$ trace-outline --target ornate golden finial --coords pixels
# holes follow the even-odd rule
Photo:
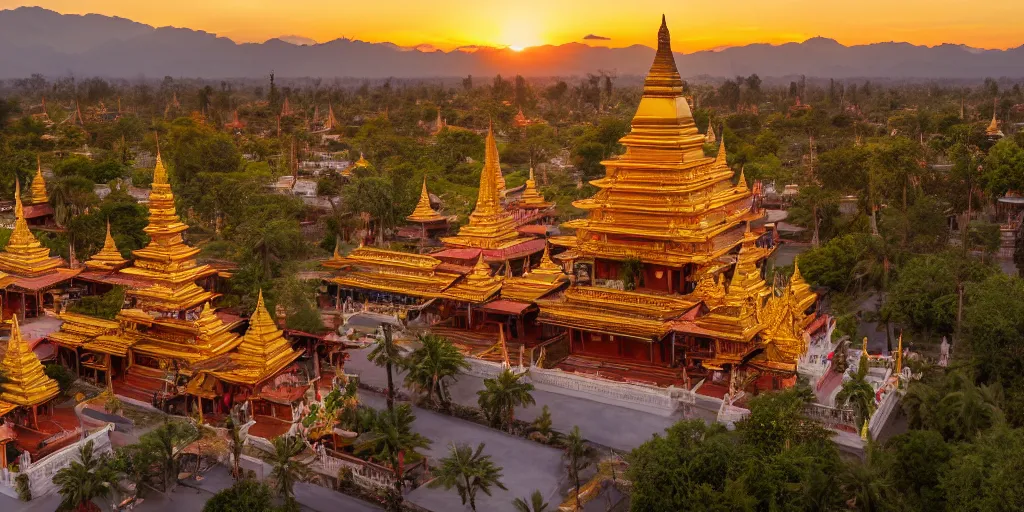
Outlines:
[[[481,251],[476,262],[470,275],[473,276],[484,277],[488,278],[491,277],[491,271],[490,266],[486,263],[484,259],[483,252]]]
[[[716,156],[715,163],[716,166],[721,166],[728,167],[727,158],[727,152],[725,146],[725,139],[726,138],[722,137],[719,146],[719,150]]]
[[[744,168],[742,165],[741,168],[738,179],[737,184],[737,188],[742,191],[748,190],[748,186],[745,177]]]
[[[157,149],[156,160],[153,177],[153,185],[160,185],[167,184],[167,172],[162,161],[160,150],[158,145]]]
[[[868,441],[869,437],[869,424],[868,419],[865,419],[860,434],[861,439],[864,441]]]
[[[671,39],[664,14],[658,34],[658,45],[654,61],[648,75],[645,79],[645,94],[656,93],[682,93],[682,81],[678,72],[671,46]]]
[[[898,376],[901,372],[902,368],[902,357],[903,353],[902,342],[902,332],[901,332],[898,339],[898,345],[895,364],[895,372]]]
[[[37,155],[37,173],[33,179],[31,187],[32,197],[32,204],[40,204],[47,203],[49,199],[48,197],[45,180],[42,173],[41,164],[41,159],[39,155]]]
[[[862,351],[864,355],[868,355],[868,339],[865,335],[865,337],[863,337],[862,346]]]
[[[24,213],[23,206],[20,193],[20,181],[18,177],[16,177],[15,204],[15,217],[17,221],[19,219],[24,220]]]

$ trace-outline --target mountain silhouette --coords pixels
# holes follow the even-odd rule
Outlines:
[[[318,44],[298,45],[277,38],[261,43],[240,43],[202,31],[170,27],[154,27],[126,19],[93,14],[65,15],[34,6],[0,11],[0,78],[25,78],[36,72],[47,76],[74,75],[132,78],[143,77],[260,78],[272,70],[282,77],[430,78],[475,75],[571,76],[606,71],[624,76],[645,74],[655,51],[641,44],[622,48],[593,47],[579,43],[532,47],[519,52],[501,48],[477,47],[444,52],[425,45],[408,49],[389,43],[371,43],[344,38]],[[1024,46],[1006,50],[982,50],[952,43],[931,47],[895,42],[845,46],[831,39],[816,37],[803,42],[777,45],[758,44],[676,55],[677,64],[683,76],[730,77],[755,73],[763,77],[802,75],[813,77],[856,78],[862,77],[971,79],[1024,76]]]

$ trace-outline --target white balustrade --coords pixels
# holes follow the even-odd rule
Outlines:
[[[89,442],[93,442],[94,454],[99,455],[112,452],[109,433],[113,428],[113,424],[108,424],[85,438],[50,454],[37,461],[32,462],[26,457],[21,459],[18,473],[13,473],[7,468],[0,470],[0,492],[9,496],[16,497],[16,478],[21,474],[27,475],[29,479],[29,485],[33,499],[48,495],[55,491],[57,486],[51,481],[58,471],[67,466],[73,461],[79,461],[80,448]]]

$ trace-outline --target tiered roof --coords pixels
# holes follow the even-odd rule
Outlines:
[[[493,132],[493,128],[489,128],[486,141],[485,163],[480,175],[480,185],[476,207],[469,217],[468,224],[460,229],[457,236],[441,239],[446,245],[487,249],[495,249],[507,247],[521,242],[512,216],[503,206],[500,199],[498,178],[501,174],[497,147]]]
[[[561,267],[553,262],[550,257],[549,249],[546,245],[538,267],[526,271],[523,276],[505,279],[501,289],[501,298],[523,302],[532,302],[558,289],[568,280],[568,276],[564,273]]]
[[[217,377],[225,381],[250,385],[255,385],[275,375],[296,360],[302,353],[294,349],[274,322],[265,305],[262,293],[260,290],[256,308],[249,321],[249,326],[236,351],[231,356],[232,363],[237,367],[231,370],[214,372]]]
[[[110,223],[108,219],[105,240],[102,249],[85,262],[85,266],[89,269],[99,271],[116,271],[126,266],[129,262],[122,257],[111,234]]]
[[[518,206],[523,208],[544,209],[551,207],[553,203],[546,201],[544,197],[540,194],[536,187],[533,168],[531,166],[529,173],[529,177],[527,181]]]
[[[358,247],[345,258],[338,255],[324,262],[324,266],[331,269],[344,270],[338,276],[331,279],[334,283],[349,287],[403,294],[423,298],[437,298],[461,276],[456,273],[441,271],[439,267],[443,262],[430,256],[366,247]]]
[[[6,353],[0,365],[7,382],[0,384],[0,401],[27,407],[40,405],[56,397],[59,391],[58,383],[45,374],[42,364],[26,342],[22,338],[16,314],[12,319],[11,335],[7,344]]]
[[[424,176],[420,198],[413,212],[405,218],[411,222],[422,223],[429,223],[447,221],[446,217],[437,212],[431,207],[429,195],[426,184],[426,176]]]
[[[42,173],[41,162],[37,156],[37,172],[32,182],[31,187],[32,196],[30,200],[32,205],[48,203],[49,201],[45,180]]]
[[[43,246],[30,231],[26,222],[20,192],[20,187],[16,179],[15,202],[15,225],[4,251],[0,253],[0,272],[12,274],[19,276],[33,277],[51,273],[63,265],[63,260],[59,257],[51,257],[49,249]]]
[[[216,270],[207,265],[198,265],[195,258],[199,250],[184,243],[182,236],[187,227],[178,217],[174,204],[174,196],[167,178],[167,173],[158,151],[148,207],[150,215],[148,225],[144,230],[150,237],[150,243],[144,248],[134,251],[135,259],[134,265],[120,272],[138,277],[152,284],[142,288],[130,289],[128,293],[136,297],[142,309],[160,311],[182,311],[209,301],[217,295],[196,285],[195,281],[215,274]]]
[[[602,162],[607,171],[605,177],[591,182],[601,190],[591,198],[573,202],[578,207],[588,211],[588,217],[568,222],[564,226],[577,230],[575,236],[552,238],[554,244],[575,248],[581,255],[617,260],[638,257],[645,262],[679,267],[687,263],[705,264],[733,249],[742,239],[742,221],[751,219],[752,195],[748,189],[731,185],[733,173],[726,163],[724,150],[716,160],[703,155],[704,137],[698,132],[682,89],[683,85],[672,54],[668,29],[663,20],[658,39],[658,48],[654,62],[644,84],[644,91],[629,134],[620,140],[627,150],[621,157]]]
[[[480,303],[484,302],[493,296],[501,289],[503,280],[501,276],[491,274],[491,270],[481,254],[472,270],[465,278],[449,288],[443,293],[447,297],[473,303]]]

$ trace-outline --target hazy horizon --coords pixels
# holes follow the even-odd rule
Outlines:
[[[0,0],[0,9],[36,6],[65,14],[95,14],[120,17],[157,27],[168,26],[206,31],[239,43],[260,42],[287,36],[322,43],[341,38],[449,51],[464,46],[508,47],[517,50],[533,46],[575,43],[618,48],[636,45],[652,46],[651,32],[664,12],[673,30],[674,50],[687,53],[753,44],[785,44],[823,36],[848,46],[885,42],[901,42],[932,47],[944,44],[963,45],[981,49],[1009,49],[1024,45],[1024,36],[1017,21],[1024,17],[1024,1],[992,0],[982,9],[963,10],[961,1],[951,0],[909,0],[896,4],[879,0],[866,0],[854,6],[826,5],[810,0],[791,0],[782,6],[749,0],[735,0],[726,9],[709,2],[670,6],[653,0],[634,0],[626,13],[621,2],[594,0],[589,2],[525,0],[515,5],[477,3],[465,4],[457,0],[438,0],[427,5],[413,0],[393,0],[370,5],[342,5],[324,0],[297,0],[285,3],[262,0],[248,2],[243,10],[236,3],[219,0],[180,0],[172,11],[159,5],[125,0],[40,0],[28,3],[15,0]],[[585,5],[588,19],[572,15]]]

